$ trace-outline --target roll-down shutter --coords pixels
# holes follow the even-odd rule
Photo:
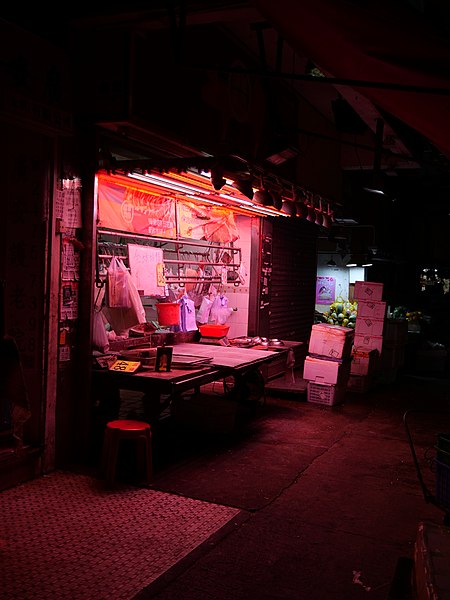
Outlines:
[[[272,268],[270,286],[269,330],[268,337],[287,340],[304,341],[309,338],[314,317],[317,257],[317,239],[319,228],[307,220],[293,219],[273,219],[272,226]]]

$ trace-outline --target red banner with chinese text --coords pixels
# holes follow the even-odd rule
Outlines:
[[[136,233],[145,235],[158,236],[172,238],[176,236],[175,202],[173,198],[162,196],[128,187],[107,182],[100,180],[98,188],[98,226],[111,229]]]
[[[98,227],[172,239],[179,237],[222,243],[231,243],[239,238],[233,212],[229,209],[215,206],[206,206],[178,198],[159,195],[155,193],[99,179],[98,190]]]
[[[181,200],[178,200],[178,219],[179,233],[181,237],[196,239],[205,239],[212,242],[223,243],[231,243],[239,238],[239,234],[236,225],[233,213],[230,209],[212,206],[203,206]]]

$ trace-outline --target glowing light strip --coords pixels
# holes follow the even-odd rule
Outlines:
[[[224,204],[223,203],[212,200],[198,196],[190,195],[186,195],[187,198],[206,203],[219,206],[224,206]]]
[[[260,215],[267,216],[279,216],[288,217],[289,215],[285,213],[273,211],[270,211],[270,209],[265,209],[264,207],[260,207],[256,205],[252,205],[252,207],[245,206],[241,206],[241,208]]]
[[[269,215],[277,216],[281,214],[280,212],[275,209],[273,209],[266,207],[261,206],[257,204],[253,204],[253,207],[262,212]]]
[[[149,174],[145,176],[152,181],[167,183],[176,185],[186,190],[187,191],[201,193],[210,194],[210,192],[202,188],[196,187],[190,185],[186,185],[186,184],[179,181],[178,180],[174,182],[172,179],[170,179],[152,174]]]
[[[195,193],[199,193],[207,195],[210,195],[210,192],[199,188],[196,188],[155,176],[151,175],[143,175],[133,174],[129,173],[128,177],[151,184],[171,190],[185,193],[188,192]]]
[[[175,183],[179,183],[181,185],[186,185],[203,189],[203,190],[208,191],[211,189],[211,180],[205,180],[205,178],[198,174],[189,171],[186,173],[180,173],[169,171],[168,176],[165,180],[171,181],[175,181]],[[164,178],[160,175],[161,179]],[[151,173],[153,176],[157,176]]]
[[[222,198],[231,200],[240,204],[245,204],[250,206],[254,206],[254,204],[253,202],[242,199],[237,198],[233,196],[221,193],[217,194]]]
[[[135,174],[129,173],[127,177],[140,181],[167,189],[176,192],[180,192],[188,198],[197,201],[219,206],[227,206],[227,204],[218,202],[202,196],[211,195],[211,191],[186,185],[180,182],[150,174],[146,175]],[[237,198],[227,194],[219,193],[218,196],[235,203],[234,208],[239,209],[262,216],[278,216],[289,217],[290,215],[270,208],[261,206],[248,200]],[[233,207],[228,204],[229,208]],[[186,193],[191,191],[191,194]]]

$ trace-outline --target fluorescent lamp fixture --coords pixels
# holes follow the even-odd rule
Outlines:
[[[358,222],[355,220],[351,218],[335,218],[335,222],[340,225],[358,225]]]
[[[186,195],[186,199],[187,198],[202,202],[203,203],[211,204],[212,205],[223,206],[223,203],[212,200],[198,196]]]
[[[243,204],[247,204],[251,206],[253,206],[253,203],[249,201],[234,197],[234,196],[229,195],[220,193],[219,196],[219,197]]]
[[[142,175],[129,173],[128,176],[129,178],[144,182],[148,184],[153,183],[158,186],[161,187],[172,190],[173,191],[181,191],[181,188],[177,188],[172,184],[165,183],[159,182],[161,183],[152,182],[149,178],[148,176],[144,176]]]
[[[364,263],[360,266],[365,267],[369,267],[373,266],[373,263],[371,262],[368,262]]]
[[[271,211],[269,210],[271,209],[265,209],[264,207],[257,205],[253,205],[252,207],[243,205],[239,207],[246,210],[250,212],[263,216],[276,216],[288,217],[290,216],[281,212]]]
[[[210,192],[202,188],[198,188],[190,185],[187,185],[183,183],[178,181],[174,181],[170,179],[161,177],[151,174],[145,176],[152,181],[158,184],[166,184],[176,186],[176,187],[189,192],[195,192],[205,194],[209,194]]]
[[[379,195],[385,195],[384,191],[380,189],[365,187],[363,187],[364,190],[370,193],[376,194]]]
[[[204,189],[186,185],[183,183],[154,175],[150,174],[146,175],[133,174],[129,173],[128,177],[148,183],[151,183],[160,187],[171,190],[175,191],[184,192],[199,193],[208,195],[211,193]]]
[[[356,262],[351,262],[350,260],[350,262],[346,264],[346,267],[350,268],[355,267],[357,267],[358,266]]]
[[[279,216],[283,213],[278,212],[277,210],[266,207],[263,206],[258,204],[259,205],[253,205],[254,209],[255,209],[259,212],[270,216]]]

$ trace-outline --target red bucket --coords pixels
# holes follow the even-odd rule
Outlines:
[[[157,303],[156,306],[158,318],[158,323],[162,326],[180,325],[180,304],[176,302],[174,303]]]

